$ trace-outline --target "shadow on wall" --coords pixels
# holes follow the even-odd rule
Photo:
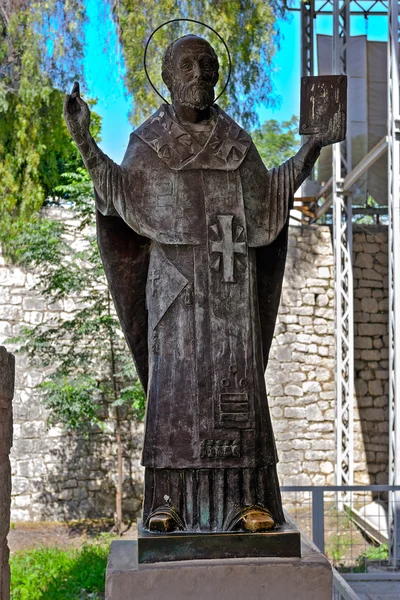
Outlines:
[[[354,301],[354,318],[355,386],[356,400],[354,441],[355,483],[364,484],[388,484],[388,449],[389,441],[388,382],[389,378],[388,363],[388,237],[387,226],[354,226],[353,247]]]

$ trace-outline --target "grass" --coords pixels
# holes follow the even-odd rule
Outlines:
[[[65,550],[53,547],[24,550],[17,552],[11,556],[11,600],[64,600],[97,599],[104,598],[105,572],[110,543],[110,536],[104,537],[100,536],[99,540],[90,544],[86,543],[79,549],[71,549]]]
[[[361,572],[367,572],[368,561],[380,561],[384,562],[388,560],[388,544],[382,544],[377,546],[371,546],[364,552],[357,557],[358,569],[354,569],[355,571],[358,570]]]

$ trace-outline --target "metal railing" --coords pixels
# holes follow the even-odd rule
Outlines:
[[[333,570],[333,587],[332,600],[360,600],[359,596],[356,593],[346,581],[338,572],[334,567]]]
[[[400,581],[399,563],[387,554],[390,543],[390,528],[388,524],[389,503],[396,501],[395,492],[400,492],[400,486],[373,485],[369,486],[285,486],[281,488],[285,510],[318,550],[326,555],[333,567],[333,600],[358,600],[358,596],[346,580],[358,580],[367,579],[377,581],[393,580]]]

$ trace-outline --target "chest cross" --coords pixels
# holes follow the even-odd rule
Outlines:
[[[158,120],[154,120],[147,128],[145,132],[145,137],[153,146],[161,157],[167,159],[171,157],[172,150],[177,154],[183,163],[196,152],[200,151],[201,147],[197,147],[192,137],[175,122],[170,119],[165,121],[163,126]]]
[[[247,140],[241,140],[241,135],[242,131],[239,127],[235,125],[231,125],[229,135],[224,138],[221,144],[215,154],[219,158],[226,162],[231,159],[235,161],[239,160],[243,157],[247,150],[248,146]]]
[[[160,275],[159,275],[157,270],[156,269],[152,269],[151,274],[150,272],[149,279],[151,284],[152,296],[154,296],[157,289],[157,283],[160,278]]]
[[[223,282],[235,282],[234,275],[234,263],[235,255],[246,255],[246,243],[238,241],[244,229],[240,226],[236,226],[235,237],[233,230],[233,216],[227,215],[218,215],[217,218],[221,233],[221,239],[217,241],[212,241],[210,247],[211,253],[218,253],[220,254],[215,261],[212,266],[215,270],[219,270],[221,259],[222,256],[223,276]],[[214,233],[219,234],[217,224],[210,227]]]

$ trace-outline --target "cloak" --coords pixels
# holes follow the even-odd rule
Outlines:
[[[133,356],[141,382],[148,395],[143,464],[153,469],[260,468],[276,464],[277,457],[267,401],[264,378],[278,310],[287,249],[288,215],[295,190],[308,173],[303,162],[294,157],[276,169],[267,170],[248,134],[217,106],[214,110],[215,120],[207,141],[203,144],[175,118],[171,108],[164,105],[132,134],[126,154],[120,168],[104,156],[91,158],[91,174],[95,184],[98,212],[98,240],[107,278],[121,324]]]
[[[111,182],[102,180],[95,188],[97,207],[97,233],[99,247],[106,275],[121,326],[134,360],[139,378],[146,394],[148,381],[148,346],[147,341],[148,315],[145,301],[151,240],[157,239],[164,243],[196,243],[202,237],[193,235],[199,220],[198,210],[199,204],[195,196],[189,204],[183,190],[184,203],[173,197],[177,193],[175,179],[177,171],[191,171],[196,169],[236,171],[240,168],[243,185],[250,246],[257,246],[257,280],[264,369],[266,369],[278,311],[287,251],[288,231],[288,216],[294,193],[301,181],[295,165],[289,161],[277,169],[267,170],[248,134],[215,104],[214,108],[217,114],[216,125],[204,148],[172,117],[169,106],[162,105],[157,112],[133,132],[121,166],[134,194],[135,207],[131,205],[124,192],[121,177],[113,177],[117,191],[112,193]],[[173,222],[169,222],[164,213],[162,222],[148,223],[150,215],[157,215],[157,209],[169,204],[175,211]],[[191,221],[185,232],[180,231],[175,207],[179,204]],[[160,160],[161,174],[156,177],[152,168],[156,154]],[[125,216],[134,213],[130,223]],[[268,202],[268,197],[276,198],[275,203]]]

